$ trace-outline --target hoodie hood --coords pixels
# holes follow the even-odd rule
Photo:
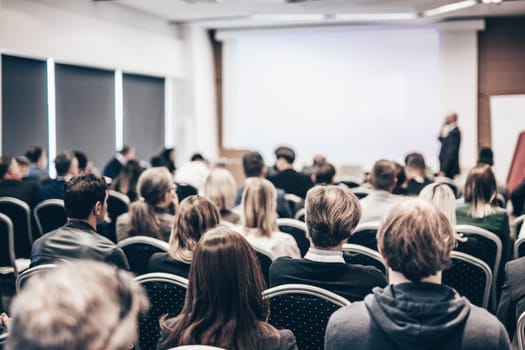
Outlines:
[[[378,327],[382,329],[389,339],[401,349],[429,349],[444,343],[465,324],[470,311],[469,302],[464,297],[460,297],[453,289],[444,285],[429,283],[407,283],[396,285],[390,285],[383,289],[375,288],[372,293],[365,298],[365,304],[372,318]]]

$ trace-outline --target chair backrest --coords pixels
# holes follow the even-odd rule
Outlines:
[[[303,207],[304,203],[304,200],[300,197],[294,194],[290,193],[284,193],[284,198],[287,202],[293,214],[295,214],[299,209]]]
[[[6,267],[10,268],[14,272],[15,276],[18,274],[17,267],[15,262],[14,241],[13,225],[11,219],[7,215],[0,213],[0,267]]]
[[[152,237],[146,236],[132,236],[118,242],[118,246],[123,250],[127,258],[131,271],[137,275],[148,273],[148,265],[150,257],[154,254],[160,252],[168,252],[169,248],[169,244],[168,243]]]
[[[305,218],[306,208],[301,208],[295,213],[294,218],[295,220],[299,220],[300,221],[305,222]]]
[[[114,190],[108,190],[108,201],[107,199],[108,207],[107,212],[110,220],[109,224],[107,228],[107,234],[111,240],[114,235],[116,243],[116,220],[118,216],[127,212],[129,207],[130,201],[128,196],[124,194]]]
[[[519,258],[525,256],[525,237],[521,237],[517,239],[514,244],[514,256],[515,258]]]
[[[303,222],[298,220],[286,218],[277,218],[277,224],[280,231],[289,234],[293,236],[299,248],[299,249],[303,258],[310,246],[310,242],[306,234],[306,224]]]
[[[0,350],[4,350],[8,340],[8,333],[2,333],[4,334],[0,334]]]
[[[27,269],[20,273],[16,279],[16,289],[17,293],[21,291],[27,282],[32,276],[41,274],[56,268],[57,265],[53,264],[43,264]]]
[[[270,314],[269,323],[278,329],[290,329],[294,334],[296,338],[298,348],[302,350],[314,350],[323,349],[324,343],[325,330],[330,316],[339,308],[351,304],[347,299],[321,288],[307,285],[297,284],[287,284],[271,288],[263,292],[263,296],[269,300],[271,309]]]
[[[442,273],[442,279],[443,283],[455,289],[461,295],[467,298],[473,304],[484,308],[488,308],[490,294],[492,285],[492,273],[490,267],[482,260],[461,252],[452,251],[452,265]]]
[[[525,350],[525,312],[523,312],[519,317],[517,323],[516,337],[518,342],[518,349],[521,350]]]
[[[385,262],[380,254],[375,250],[366,247],[361,245],[347,243],[343,245],[344,258],[347,263],[354,264],[358,264],[366,266],[371,266],[375,267],[381,271],[387,277],[388,269]]]
[[[67,221],[67,217],[64,205],[64,201],[60,199],[50,199],[40,202],[34,209],[34,216],[40,236],[46,233],[54,230],[64,225]]]
[[[347,243],[361,245],[373,250],[378,251],[377,244],[377,239],[376,237],[380,224],[379,222],[369,222],[367,223],[359,224],[349,238],[348,237]]]
[[[225,350],[227,349],[212,346],[204,345],[186,345],[184,346],[180,346],[173,348],[167,350]]]
[[[178,315],[181,311],[184,305],[185,297],[188,284],[188,280],[182,277],[166,273],[148,273],[135,278],[143,287],[148,297],[150,304],[150,308],[147,314],[139,319],[139,342],[141,350],[156,350],[160,334],[160,329],[159,320],[161,316],[166,315],[170,318]]]
[[[516,218],[513,223],[511,227],[511,236],[513,239],[517,239],[520,238],[520,232],[523,225],[523,223],[525,219],[525,214]]]
[[[10,197],[0,197],[0,212],[6,215],[11,219],[13,226],[13,231],[15,255],[16,258],[29,258],[30,256],[33,239],[31,228],[30,208],[28,204],[18,199]]]
[[[259,247],[253,246],[260,266],[265,279],[266,285],[269,286],[270,284],[269,277],[269,273],[270,267],[272,263],[275,258],[272,253],[263,249]]]

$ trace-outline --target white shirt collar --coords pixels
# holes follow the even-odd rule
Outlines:
[[[319,262],[332,263],[345,263],[342,251],[338,251],[324,250],[313,248],[309,248],[309,249],[304,258],[308,260]]]

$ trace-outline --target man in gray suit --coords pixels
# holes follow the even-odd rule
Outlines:
[[[394,162],[387,160],[378,160],[374,165],[370,178],[370,181],[373,187],[373,191],[366,197],[361,200],[362,214],[360,223],[382,221],[386,216],[392,207],[398,202],[400,197],[396,196],[391,193],[397,183],[396,172],[396,168]]]

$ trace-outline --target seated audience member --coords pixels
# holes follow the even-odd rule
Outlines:
[[[376,287],[383,287],[387,284],[384,276],[377,268],[346,263],[343,257],[342,247],[349,237],[359,221],[361,211],[359,201],[349,190],[336,186],[318,186],[309,191],[306,198],[306,216],[307,234],[312,245],[303,259],[294,259],[287,257],[277,258],[270,267],[270,282],[271,286],[293,283],[314,285],[329,290],[346,298],[351,301],[361,300]]]
[[[267,168],[261,155],[259,152],[250,152],[245,154],[242,161],[244,173],[247,178],[256,177],[260,177],[264,178],[266,175]],[[285,193],[283,189],[276,189],[277,197],[277,213],[280,218],[291,218],[293,215],[288,203],[284,197]],[[237,190],[235,205],[241,205],[242,194],[245,187],[245,183],[242,187]]]
[[[456,214],[457,224],[462,225],[473,225],[487,230],[495,234],[500,238],[502,245],[502,253],[498,279],[499,286],[503,280],[503,272],[505,264],[511,256],[511,245],[509,219],[505,210],[496,207],[493,202],[496,197],[496,180],[490,166],[483,164],[474,166],[469,172],[466,180],[464,192],[465,203],[456,208]]]
[[[43,182],[39,190],[38,199],[39,202],[49,199],[64,199],[64,187],[65,183],[74,176],[79,175],[78,161],[72,152],[64,152],[58,154],[55,159],[55,167],[57,175],[56,179],[50,179]]]
[[[313,159],[312,165],[308,166],[304,166],[301,172],[307,176],[311,176],[315,173],[318,168],[328,162],[325,156],[320,154],[316,154]]]
[[[331,163],[325,162],[325,163],[317,166],[314,171],[312,175],[312,183],[315,185],[331,185],[335,183],[335,178],[336,172],[335,168]]]
[[[15,158],[3,156],[0,159],[0,197],[12,197],[23,201],[33,208],[37,201],[38,191],[38,184],[33,181],[22,181],[20,170]]]
[[[239,223],[240,217],[231,210],[234,206],[236,191],[236,186],[235,181],[231,173],[227,170],[223,168],[212,169],[205,182],[203,190],[205,196],[209,199],[216,205],[220,212],[221,220],[235,225]]]
[[[390,284],[384,288],[377,288],[361,302],[357,302],[338,310],[331,316],[326,331],[325,350],[354,349],[368,350],[427,349],[470,349],[497,350],[510,349],[507,333],[499,321],[484,309],[473,305],[464,297],[460,297],[455,290],[441,283],[442,271],[451,265],[450,255],[455,243],[454,232],[445,214],[434,206],[420,199],[415,198],[400,203],[392,209],[378,233],[378,242],[379,250],[388,265]]]
[[[47,156],[45,151],[39,146],[32,146],[27,152],[26,150],[25,156],[29,159],[30,163],[29,171],[27,176],[31,178],[35,178],[40,181],[44,180],[48,178],[48,174],[46,169],[47,165]]]
[[[111,183],[111,189],[127,195],[131,202],[133,202],[138,199],[137,184],[139,177],[142,173],[144,169],[137,160],[131,159],[125,164],[116,179]]]
[[[504,325],[514,345],[517,346],[517,339],[518,335],[516,334],[517,321],[520,316],[525,310],[525,257],[524,257],[508,262],[505,267],[505,281],[501,291],[497,312],[497,317]]]
[[[300,258],[300,252],[296,242],[292,235],[278,231],[276,219],[276,191],[272,183],[265,179],[256,177],[247,179],[241,203],[242,210],[241,221],[241,230],[250,243],[271,253],[276,257],[283,256],[288,256],[296,258]]]
[[[525,214],[525,180],[524,180],[512,191],[511,196],[510,196],[513,209],[513,215],[517,217],[521,215]]]
[[[174,220],[175,208],[178,202],[176,192],[176,188],[171,175],[165,167],[156,167],[145,170],[139,177],[136,185],[140,199],[130,204],[129,211],[117,217],[116,226],[117,237],[119,241],[131,236],[143,235],[153,237],[167,242],[168,240]]]
[[[135,152],[134,148],[128,145],[124,145],[121,150],[117,152],[113,158],[106,164],[103,171],[103,175],[112,179],[115,179],[119,174],[124,165],[130,160],[135,158]]]
[[[164,166],[166,166],[172,175],[176,170],[175,161],[176,153],[175,148],[164,148],[160,154],[160,156],[164,163]]]
[[[312,187],[311,180],[309,176],[299,173],[292,167],[295,160],[295,153],[291,148],[284,146],[280,146],[275,150],[276,162],[276,167],[278,171],[275,175],[267,177],[273,183],[275,187],[283,190],[287,193],[294,194],[302,198],[305,198],[307,190]]]
[[[159,349],[167,349],[182,345],[203,344],[233,350],[282,350],[297,349],[295,338],[290,330],[277,330],[267,322],[269,315],[269,301],[261,297],[265,286],[264,279],[254,251],[248,242],[239,234],[226,227],[222,226],[208,232],[198,244],[189,277],[188,291],[183,309],[179,315],[171,319],[161,318],[161,337]]]
[[[43,274],[31,277],[26,286],[14,300],[12,308],[13,316],[9,324],[9,337],[7,350],[92,350],[96,349],[113,350],[131,349],[138,340],[138,323],[139,315],[148,309],[148,301],[142,288],[129,273],[98,262],[79,261],[72,263],[64,263],[54,269]]]
[[[397,181],[396,176],[396,168],[394,162],[387,160],[379,160],[374,164],[370,178],[373,189],[370,194],[361,200],[361,204],[362,214],[360,223],[382,221],[389,211],[399,200],[399,198],[391,193],[395,186]]]
[[[102,177],[91,174],[74,177],[65,184],[64,195],[64,201],[65,209],[68,220],[65,225],[44,235],[33,243],[31,254],[31,266],[53,263],[63,260],[85,259],[101,261],[113,264],[121,268],[128,269],[128,263],[123,251],[112,242],[95,231],[96,226],[103,221],[107,211],[107,198],[106,183]]]
[[[193,195],[182,201],[177,209],[174,222],[169,241],[169,249],[168,253],[156,253],[149,259],[149,272],[163,272],[172,273],[187,278],[193,258],[194,252],[198,242],[206,231],[213,228],[220,223],[220,215],[218,209],[211,201],[204,197],[196,195]]]
[[[479,152],[478,160],[477,163],[478,165],[485,164],[492,166],[494,165],[493,154],[493,150],[489,147],[482,147]]]
[[[206,179],[210,171],[206,160],[200,153],[196,153],[192,155],[190,162],[182,164],[177,170],[175,175],[175,179],[176,183],[181,184],[187,184],[192,186],[197,189],[198,193],[201,193]]]
[[[396,162],[394,162],[394,163],[396,170],[396,185],[392,191],[393,194],[398,195],[407,195],[407,180],[404,166]]]
[[[79,175],[82,175],[91,173],[100,174],[98,170],[99,169],[95,169],[93,163],[90,161],[85,153],[79,150],[74,150],[73,153],[77,159],[78,161]]]
[[[443,211],[449,220],[452,227],[456,227],[456,199],[453,192],[448,185],[443,183],[436,182],[428,185],[423,188],[419,194],[419,198],[420,198],[435,205],[435,206]]]
[[[410,196],[417,196],[423,188],[433,182],[427,176],[427,170],[424,157],[418,153],[412,153],[406,156],[406,160],[405,173],[406,171],[407,183],[406,194]]]
[[[18,156],[14,158],[17,163],[19,168],[21,178],[24,180],[32,179],[36,179],[34,178],[30,178],[28,177],[30,166],[30,162],[28,158],[24,156]]]

